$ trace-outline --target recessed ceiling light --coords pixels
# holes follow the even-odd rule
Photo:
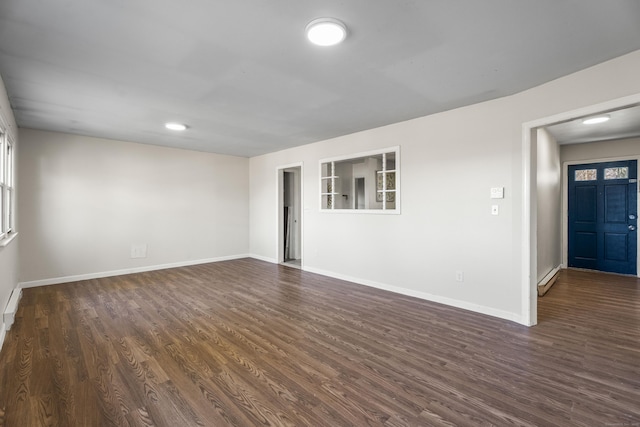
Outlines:
[[[603,123],[609,120],[610,120],[610,116],[606,115],[603,116],[591,117],[587,119],[583,120],[583,124],[589,125]]]
[[[176,131],[182,131],[186,130],[187,126],[183,124],[177,123],[165,123],[165,127],[168,129]]]
[[[346,38],[347,32],[346,26],[339,20],[332,18],[318,18],[309,23],[306,28],[306,34],[308,39],[314,44],[321,46],[331,46],[339,44]]]

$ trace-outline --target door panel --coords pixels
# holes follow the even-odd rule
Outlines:
[[[592,232],[576,232],[575,237],[575,258],[582,260],[583,263],[593,262],[595,263],[597,256],[597,237],[596,233]]]
[[[625,234],[605,233],[604,238],[604,255],[606,261],[626,261],[628,250],[628,236]]]
[[[569,214],[569,267],[575,267],[627,274],[637,274],[637,161],[619,161],[569,166],[569,186],[568,190]]]
[[[597,217],[597,205],[596,201],[597,193],[597,186],[585,186],[576,187],[575,192],[575,198],[577,210],[576,213],[576,221],[583,223],[591,223],[595,225]]]
[[[617,184],[615,185],[606,185],[604,188],[605,217],[604,219],[605,223],[627,223],[627,205],[628,201],[627,194],[627,185],[621,184]]]

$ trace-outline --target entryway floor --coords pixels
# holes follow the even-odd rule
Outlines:
[[[298,259],[294,260],[288,260],[282,263],[282,265],[283,265],[294,268],[301,269],[301,259]]]

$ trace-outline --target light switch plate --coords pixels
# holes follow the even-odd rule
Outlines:
[[[491,188],[491,198],[494,199],[500,199],[504,198],[504,187],[493,187],[495,188]]]

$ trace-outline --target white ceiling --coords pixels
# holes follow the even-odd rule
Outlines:
[[[163,0],[4,0],[0,1],[0,68],[19,126],[250,157],[512,94],[640,48],[640,0],[562,0],[348,0],[299,1],[283,0],[193,0],[186,2]],[[302,31],[310,20],[329,15],[345,22],[350,32],[345,43],[335,48],[314,47],[307,42]],[[165,121],[185,122],[191,128],[178,135],[162,128]]]
[[[596,116],[605,115],[609,116],[610,120],[603,123],[587,125],[583,123],[584,119],[589,117],[583,117],[552,125],[546,128],[560,145],[612,140],[636,137],[640,136],[640,106],[633,106],[631,107],[602,113]]]

